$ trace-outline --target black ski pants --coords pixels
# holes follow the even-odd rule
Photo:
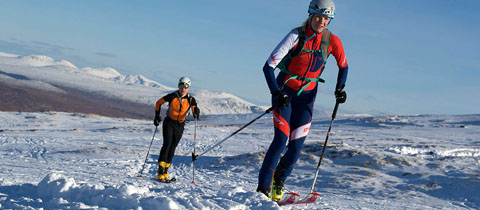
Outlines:
[[[163,132],[163,145],[160,151],[160,154],[158,162],[162,162],[171,163],[174,156],[175,150],[182,136],[184,129],[185,122],[180,122],[170,119],[172,118],[167,117],[164,121],[162,126]]]

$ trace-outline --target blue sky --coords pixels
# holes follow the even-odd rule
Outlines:
[[[270,99],[262,68],[267,57],[281,39],[293,28],[301,24],[307,17],[308,0],[297,0],[193,1],[135,1],[103,0],[64,1],[58,0],[14,1],[0,0],[0,51],[19,54],[42,54],[58,59],[66,59],[80,67],[113,67],[123,74],[140,74],[170,86],[175,86],[179,77],[186,75],[192,79],[193,88],[226,91],[258,104],[267,105]],[[480,6],[479,0],[449,1],[426,0],[420,1],[373,0],[369,1],[347,0],[336,0],[337,15],[328,28],[342,39],[349,64],[349,75],[346,88],[348,95],[347,103],[341,107],[346,111],[362,113],[417,114],[458,114],[479,113],[480,101],[480,56],[477,51],[480,47],[480,16],[477,10]],[[332,56],[328,61],[326,71],[323,76],[327,82],[321,86],[315,107],[330,109],[334,103],[333,90],[338,69]]]

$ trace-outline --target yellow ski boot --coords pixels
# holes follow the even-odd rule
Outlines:
[[[166,180],[165,173],[166,169],[166,165],[167,163],[162,161],[160,162],[159,163],[159,167],[157,171],[157,175],[156,179],[162,182],[164,182]]]
[[[169,181],[168,172],[168,170],[171,165],[171,163],[165,163],[164,178],[166,181]]]
[[[272,200],[277,202],[281,200],[283,196],[284,192],[284,180],[274,180],[273,184],[272,195]]]

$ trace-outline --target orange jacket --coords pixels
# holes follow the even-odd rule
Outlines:
[[[184,122],[189,109],[191,108],[193,112],[194,108],[198,105],[194,97],[187,93],[186,95],[182,97],[180,96],[178,91],[176,91],[166,95],[158,100],[157,100],[155,108],[155,111],[159,113],[161,109],[161,105],[165,103],[165,102],[169,102],[169,107],[167,111],[167,117],[171,118],[173,120],[177,121],[181,123]]]

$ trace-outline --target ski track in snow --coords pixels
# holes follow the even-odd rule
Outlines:
[[[0,112],[0,209],[265,209],[480,209],[480,203],[480,115],[444,115],[340,117],[335,121],[320,170],[316,190],[322,194],[321,200],[315,204],[287,206],[281,207],[255,192],[259,168],[272,138],[273,129],[270,114],[259,120],[197,160],[195,178],[196,184],[192,184],[191,152],[193,147],[194,122],[188,123],[181,141],[177,149],[170,175],[177,178],[177,182],[170,184],[159,183],[153,180],[157,167],[156,161],[162,143],[160,128],[156,136],[142,178],[136,178],[142,166],[154,129],[151,121],[111,118],[82,114],[52,112],[36,113]],[[311,130],[295,170],[286,182],[286,190],[298,192],[304,197],[309,191],[329,123],[329,118],[314,118]],[[237,115],[206,116],[197,124],[196,150],[198,154],[254,118],[257,114]]]

